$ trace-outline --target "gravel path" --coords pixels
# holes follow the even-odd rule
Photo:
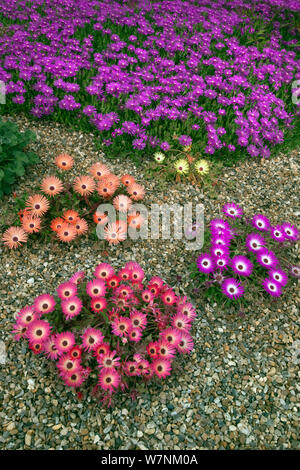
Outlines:
[[[6,364],[0,364],[0,421],[3,427],[0,433],[0,449],[228,449],[298,449],[297,432],[299,410],[299,359],[297,362],[297,346],[300,342],[297,306],[300,302],[300,294],[296,284],[290,286],[282,300],[254,306],[243,317],[220,312],[214,305],[204,304],[201,299],[194,299],[198,306],[199,314],[193,330],[196,346],[190,357],[181,359],[180,369],[160,386],[140,387],[137,399],[133,402],[124,394],[115,407],[109,410],[102,408],[91,398],[79,401],[73,391],[68,389],[58,380],[55,368],[50,366],[49,361],[36,357],[21,343],[15,343],[10,335],[15,313],[42,292],[53,292],[58,284],[76,270],[85,269],[90,276],[95,265],[105,258],[95,242],[83,239],[75,247],[40,243],[11,253],[0,247],[0,340],[4,341],[7,353]],[[300,226],[297,186],[299,182],[299,151],[286,155],[279,155],[269,161],[260,162],[250,159],[236,168],[225,168],[215,186],[199,189],[189,185],[165,186],[153,180],[145,182],[147,192],[146,203],[182,203],[186,201],[205,203],[205,218],[217,216],[224,202],[234,201],[242,205],[248,215],[262,211],[276,224],[286,219]],[[109,262],[120,267],[133,258],[142,265],[148,275],[160,275],[182,294],[191,295],[193,287],[188,268],[196,253],[184,250],[184,243],[172,240],[131,242],[109,250]],[[41,158],[41,163],[24,176],[16,188],[18,197],[26,189],[33,188],[41,178],[50,172],[49,163],[58,152],[68,152],[76,158],[76,173],[84,172],[96,159],[106,160],[94,148],[92,135],[75,133],[60,125],[31,122],[21,115],[16,121],[21,129],[29,128],[37,133],[38,141],[33,146]],[[136,169],[129,161],[107,160],[108,166],[118,174],[130,172],[142,183],[143,169]],[[0,202],[0,223],[8,223],[15,200],[10,196]],[[293,252],[296,262],[299,244]]]

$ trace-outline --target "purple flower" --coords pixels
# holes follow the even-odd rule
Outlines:
[[[246,238],[246,245],[247,249],[251,252],[258,253],[264,250],[266,245],[265,239],[260,235],[255,233],[250,233]]]
[[[222,209],[226,216],[233,218],[241,218],[243,214],[243,211],[241,207],[234,203],[229,203],[225,205],[224,205]]]
[[[206,274],[210,273],[210,272],[214,271],[215,267],[214,260],[213,262],[212,256],[207,253],[203,253],[205,254],[200,255],[197,260],[197,266],[199,271]]]
[[[241,255],[236,255],[238,256],[233,257],[231,261],[231,265],[232,269],[235,273],[240,275],[243,276],[250,276],[252,273],[253,269],[253,265],[251,261],[246,257]]]
[[[274,269],[270,269],[269,272],[269,277],[279,284],[284,287],[287,283],[288,281],[288,277],[286,273],[280,269],[276,268]]]
[[[257,262],[262,266],[268,269],[275,268],[278,264],[278,260],[275,255],[272,251],[268,251],[267,249],[264,249],[258,253],[257,254]]]
[[[257,214],[255,215],[254,215],[251,221],[252,225],[259,230],[264,231],[268,231],[270,228],[270,222],[268,218],[261,214]]]
[[[170,149],[170,146],[168,142],[163,142],[160,144],[160,148],[164,151],[166,151]]]
[[[225,295],[231,299],[236,299],[242,297],[244,293],[244,287],[234,278],[226,278],[221,287],[222,291]]]
[[[271,227],[270,232],[271,237],[278,242],[282,242],[285,241],[286,238],[284,230],[282,226],[278,225],[274,227]]]
[[[281,285],[272,279],[268,278],[263,280],[262,285],[267,292],[272,296],[275,297],[279,297],[281,294]]]
[[[296,227],[288,223],[283,223],[281,226],[287,239],[291,240],[296,241],[299,239],[299,232]]]
[[[178,140],[180,144],[180,145],[185,146],[190,146],[192,143],[192,138],[186,135],[181,135]]]

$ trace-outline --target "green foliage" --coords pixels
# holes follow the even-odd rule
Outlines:
[[[34,164],[38,162],[38,158],[36,154],[26,149],[28,145],[35,140],[35,134],[27,129],[25,132],[20,132],[16,124],[11,121],[5,122],[0,119],[0,198],[12,191],[12,186],[15,182],[17,178],[23,176],[25,172],[26,166]]]

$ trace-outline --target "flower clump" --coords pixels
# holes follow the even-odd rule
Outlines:
[[[188,147],[192,144],[205,156],[226,157],[238,155],[243,151],[253,158],[268,158],[273,146],[284,142],[286,131],[294,126],[299,104],[291,102],[291,84],[299,78],[299,33],[297,18],[300,8],[298,0],[215,0],[211,2],[175,1],[135,2],[70,0],[66,2],[34,0],[30,2],[19,0],[17,9],[14,2],[0,2],[1,21],[5,23],[5,30],[0,39],[0,80],[6,84],[7,108],[14,110],[23,109],[38,118],[54,114],[60,121],[82,123],[82,127],[96,130],[103,144],[116,154],[126,150],[126,155],[143,156],[144,152],[168,151],[174,131],[178,136],[178,144]]]
[[[250,219],[246,218],[242,208],[234,203],[228,203],[223,208],[223,212],[226,218],[219,218],[211,220],[209,225],[210,235],[210,244],[207,250],[198,257],[196,263],[198,274],[194,277],[203,277],[202,289],[210,291],[216,298],[218,289],[229,299],[234,300],[243,298],[247,290],[253,295],[265,292],[274,298],[280,297],[288,281],[288,274],[300,278],[300,268],[288,261],[285,251],[291,248],[299,239],[299,232],[296,227],[287,222],[276,225],[272,225],[269,219],[264,214],[256,214]]]
[[[196,317],[196,312],[192,304],[184,297],[177,296],[172,288],[157,276],[152,277],[149,282],[146,281],[144,271],[137,262],[128,262],[125,267],[116,272],[110,264],[103,262],[96,267],[93,279],[88,281],[82,271],[77,272],[66,282],[59,285],[55,296],[46,293],[38,296],[32,304],[23,308],[18,312],[13,330],[15,340],[25,339],[28,343],[29,347],[35,354],[42,355],[55,362],[59,375],[67,386],[79,388],[85,381],[94,386],[93,392],[110,401],[112,394],[117,391],[122,391],[133,386],[140,379],[148,382],[153,379],[163,379],[170,375],[177,354],[189,354],[193,348],[193,340],[191,334],[192,324]]]
[[[144,187],[136,182],[133,176],[126,174],[120,178],[110,172],[109,168],[100,162],[96,162],[89,169],[89,175],[77,176],[72,183],[63,181],[64,174],[73,167],[74,161],[72,157],[66,154],[60,154],[55,159],[55,164],[60,172],[59,176],[52,175],[45,177],[40,184],[42,194],[36,193],[28,197],[25,201],[25,208],[19,211],[19,226],[13,226],[7,229],[1,239],[8,248],[14,249],[27,242],[28,236],[41,232],[54,234],[56,239],[62,242],[69,243],[81,236],[88,233],[89,227],[96,224],[103,227],[103,238],[111,245],[115,245],[125,240],[127,236],[127,228],[138,229],[143,225],[144,218],[135,208],[134,203],[142,200],[145,194]],[[102,211],[100,203],[112,202],[116,217],[110,216],[106,210]],[[127,194],[121,194],[124,189]]]

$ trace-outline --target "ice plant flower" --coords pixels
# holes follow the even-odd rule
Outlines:
[[[162,163],[165,159],[165,155],[161,152],[156,152],[154,155],[154,160],[158,163]]]
[[[262,285],[267,292],[273,297],[279,297],[281,294],[281,285],[275,281],[273,280],[275,279],[266,278],[262,283]]]
[[[96,185],[95,181],[90,177],[88,176],[82,176],[80,177],[76,177],[73,185],[75,192],[76,192],[82,196],[87,196],[93,193],[95,189]]]
[[[103,279],[94,279],[96,280],[89,281],[86,286],[86,291],[89,296],[93,298],[96,297],[100,297],[105,295],[106,291],[106,285]]]
[[[26,306],[16,314],[16,322],[12,331],[16,341],[25,340],[33,353],[55,361],[59,377],[69,387],[78,388],[85,382],[93,387],[93,394],[101,399],[110,401],[113,393],[131,388],[139,378],[148,382],[153,378],[162,379],[171,374],[171,362],[176,361],[177,354],[188,354],[193,349],[193,341],[190,334],[192,323],[196,316],[196,310],[185,296],[176,296],[174,290],[170,287],[158,276],[154,276],[148,281],[142,267],[134,261],[130,261],[116,273],[113,267],[108,263],[100,263],[94,271],[95,279],[85,281],[85,272],[79,271],[72,275],[69,280],[60,284],[56,291],[58,301],[47,293],[36,298],[33,305]],[[98,375],[98,381],[92,385]],[[153,336],[157,341],[152,341]]]
[[[110,174],[110,171],[107,166],[99,162],[97,162],[90,167],[89,171],[93,178],[100,180],[101,178]]]
[[[183,174],[183,175],[188,173],[189,171],[189,165],[187,161],[188,160],[181,159],[176,162],[175,161],[174,167],[177,173],[179,174]]]
[[[205,160],[199,160],[194,163],[194,167],[196,171],[199,175],[204,175],[208,173],[209,171],[209,165],[207,161]]]
[[[246,257],[241,255],[237,255],[231,259],[231,265],[232,269],[235,273],[240,275],[243,276],[250,276],[253,270],[253,263]]]
[[[68,320],[72,319],[80,314],[82,309],[82,302],[80,298],[74,295],[70,298],[65,298],[67,299],[62,300],[61,305],[62,310],[67,320]]]
[[[27,335],[30,341],[33,342],[45,342],[49,337],[51,330],[51,328],[48,322],[44,320],[35,320],[35,321],[29,324],[27,331]]]
[[[231,299],[236,299],[243,296],[244,292],[244,289],[240,282],[233,278],[226,278],[223,283],[221,287],[222,291],[225,295]]]
[[[261,235],[253,233],[247,236],[246,241],[246,246],[249,251],[254,253],[258,253],[264,251],[266,246],[266,241]]]
[[[171,369],[172,369],[170,360],[162,358],[158,358],[154,359],[151,365],[152,368],[157,377],[164,379],[165,378],[171,374]]]
[[[82,344],[84,349],[88,351],[93,350],[103,341],[104,337],[101,331],[97,329],[93,328],[87,328],[81,337],[82,339]]]
[[[234,203],[229,203],[224,205],[222,211],[223,209],[224,214],[231,218],[241,218],[243,214],[243,211],[241,207]]]
[[[74,164],[74,161],[72,157],[67,154],[59,154],[55,159],[55,163],[58,168],[64,171],[66,171],[72,168]]]
[[[29,197],[26,202],[26,206],[28,210],[30,210],[32,215],[38,217],[40,217],[44,215],[48,210],[50,205],[48,199],[45,197],[41,195],[37,194],[34,195]]]
[[[134,201],[138,201],[143,199],[145,195],[145,192],[144,187],[136,183],[133,183],[126,187],[129,194]]]
[[[37,217],[27,216],[25,216],[22,220],[22,227],[26,233],[36,233],[40,231],[41,229],[41,219]]]
[[[266,249],[264,249],[257,254],[257,262],[262,266],[268,269],[273,268],[275,268],[278,264],[278,260],[273,252]]]
[[[42,294],[35,299],[34,304],[34,308],[36,312],[42,315],[42,314],[46,314],[50,313],[55,309],[56,303],[56,302],[53,296],[49,294]]]
[[[100,371],[99,376],[99,382],[98,382],[101,388],[105,390],[110,390],[110,391],[119,387],[120,381],[120,374],[115,370],[111,368],[104,368]]]
[[[43,179],[41,185],[41,190],[47,195],[51,197],[55,196],[63,191],[63,184],[61,180],[55,176],[50,176]]]
[[[286,238],[293,241],[297,241],[299,238],[299,232],[296,227],[288,223],[283,223],[282,226],[281,226],[284,231]]]
[[[215,266],[215,264],[212,257],[207,253],[203,253],[205,254],[200,255],[197,260],[197,266],[199,271],[206,274],[211,272],[214,270]]]
[[[252,225],[259,230],[264,231],[268,231],[270,228],[270,222],[268,218],[261,214],[257,214],[255,215],[254,215],[251,221]]]
[[[2,237],[3,243],[11,249],[15,249],[21,245],[22,243],[26,243],[27,241],[28,236],[24,229],[19,227],[11,227],[5,231]]]

